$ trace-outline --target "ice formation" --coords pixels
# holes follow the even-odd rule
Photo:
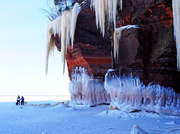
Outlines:
[[[67,47],[70,43],[70,39],[71,41],[71,45],[73,48],[74,37],[76,25],[77,18],[79,13],[81,9],[80,5],[77,3],[75,3],[75,4],[71,10],[70,11],[66,11],[61,15],[63,16],[59,16],[50,23],[47,29],[47,50],[46,67],[46,71],[47,73],[48,65],[48,61],[49,55],[53,49],[55,45],[54,42],[54,38],[52,38],[52,35],[56,36],[56,34],[58,34],[60,39],[61,36],[61,60],[63,63],[63,73],[65,69],[65,61],[67,49]]]
[[[144,86],[141,82],[140,84],[140,79],[137,77],[133,77],[132,75],[126,76],[118,76],[113,72],[116,70],[110,69],[106,74],[105,79],[104,86],[107,91],[110,95],[111,96],[111,100],[110,109],[117,109],[125,111],[130,112],[137,110],[145,110],[159,113],[160,114],[164,114],[171,115],[180,116],[180,95],[175,93],[172,88],[166,88],[159,85],[152,85]]]
[[[65,61],[67,50],[67,46],[69,46],[70,40],[70,28],[71,16],[71,12],[69,11],[65,11],[62,15],[61,30],[61,60],[63,64],[63,73],[65,69]]]
[[[149,134],[146,132],[137,125],[134,125],[132,129],[131,134]]]
[[[77,18],[79,13],[81,9],[80,5],[76,3],[73,8],[72,11],[72,17],[71,22],[72,20],[70,32],[71,44],[73,48],[74,37],[76,26]]]
[[[140,28],[136,25],[125,25],[127,26],[123,26],[115,29],[114,34],[114,57],[117,62],[118,58],[118,56],[119,50],[118,52],[119,48],[119,41],[121,38],[121,34],[122,30],[133,28]]]
[[[91,7],[94,9],[96,17],[96,24],[97,28],[100,28],[100,30],[104,38],[105,30],[105,20],[107,15],[107,20],[109,26],[113,21],[114,27],[115,29],[116,25],[116,21],[117,7],[119,3],[120,9],[121,11],[122,9],[122,0],[91,0]]]
[[[72,75],[72,79],[69,84],[69,90],[71,94],[71,103],[76,104],[94,105],[102,103],[110,103],[110,94],[109,96],[104,88],[103,82],[97,79],[94,79],[93,76],[89,76],[86,69],[85,68],[77,67],[73,70]]]
[[[177,57],[177,68],[180,72],[180,0],[172,0],[173,14],[174,31],[174,36],[176,40]]]
[[[47,49],[46,64],[46,74],[48,70],[48,61],[50,53],[54,50],[55,45],[54,38],[52,38],[52,35],[56,35],[56,32],[59,36],[60,37],[61,20],[61,16],[58,16],[57,18],[52,21],[51,22],[48,26],[47,29]]]

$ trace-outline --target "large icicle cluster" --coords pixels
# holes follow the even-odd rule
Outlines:
[[[54,50],[55,44],[54,38],[52,38],[52,35],[56,35],[56,32],[59,36],[60,39],[60,35],[61,21],[61,16],[58,16],[57,18],[52,21],[51,22],[48,26],[47,29],[47,50],[46,65],[46,74],[48,70],[48,61],[50,53]]]
[[[119,50],[118,52],[119,48],[119,41],[121,38],[121,34],[122,30],[133,28],[140,28],[136,25],[125,25],[127,26],[123,26],[115,29],[114,34],[114,56],[115,60],[118,60],[118,56]]]
[[[95,12],[96,18],[96,24],[97,28],[100,28],[100,30],[104,38],[105,30],[105,21],[107,15],[107,21],[109,26],[113,21],[114,27],[115,29],[116,25],[116,21],[117,7],[119,3],[120,9],[121,11],[122,9],[122,0],[91,0],[91,8],[92,6]]]
[[[70,45],[70,41],[71,39],[71,44],[73,48],[74,37],[76,25],[77,18],[79,13],[81,9],[80,5],[77,3],[75,3],[75,4],[72,9],[73,10],[67,11],[66,11],[61,15],[63,16],[59,16],[50,23],[47,29],[47,59],[46,72],[48,68],[48,58],[50,53],[53,49],[55,45],[54,42],[54,38],[52,38],[52,35],[56,36],[56,34],[58,34],[60,39],[61,36],[61,60],[63,63],[63,73],[65,69],[65,61],[67,50],[67,46]]]
[[[174,31],[174,35],[176,40],[177,57],[177,68],[180,72],[180,0],[172,0],[173,14]]]
[[[71,103],[75,104],[79,104],[92,105],[103,103],[110,103],[110,94],[109,96],[104,88],[103,82],[97,79],[94,79],[93,76],[89,76],[86,69],[84,68],[79,67],[75,67],[77,68],[73,70],[72,75],[72,81],[70,81],[69,86],[69,90],[71,94]]]
[[[106,73],[104,86],[108,93],[110,93],[111,99],[110,109],[118,109],[130,112],[137,110],[145,110],[160,113],[158,114],[163,114],[180,116],[180,95],[176,94],[173,90],[172,88],[166,88],[162,87],[159,85],[148,85],[147,87],[143,85],[140,81],[138,77],[133,77],[132,75],[128,76],[119,76],[119,77],[115,74],[113,68]]]

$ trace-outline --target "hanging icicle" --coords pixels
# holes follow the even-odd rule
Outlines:
[[[136,25],[125,25],[127,26],[123,26],[119,28],[116,28],[114,32],[114,57],[116,61],[118,61],[119,49],[119,41],[121,38],[121,34],[122,30],[133,28],[140,28]]]
[[[61,15],[63,16],[59,16],[50,23],[47,30],[47,49],[46,66],[46,74],[48,70],[48,61],[49,55],[52,51],[53,50],[55,45],[54,42],[54,38],[52,38],[52,35],[56,36],[56,34],[58,34],[60,39],[61,36],[61,60],[63,64],[63,74],[65,70],[65,61],[67,50],[67,46],[70,45],[70,41],[73,48],[74,37],[76,25],[78,15],[81,9],[80,5],[77,3],[75,3],[72,10],[68,11],[66,11]]]
[[[52,35],[54,35],[55,37],[56,33],[60,36],[58,37],[60,37],[61,20],[61,16],[58,16],[57,18],[52,21],[51,22],[48,26],[47,29],[47,49],[46,64],[46,73],[47,75],[48,67],[48,61],[50,53],[54,50],[55,46],[54,42],[54,38],[52,38]]]
[[[77,3],[73,6],[72,13],[71,27],[70,31],[71,43],[73,49],[74,36],[76,27],[76,25],[78,15],[81,10],[81,8],[79,4]]]
[[[107,22],[110,27],[111,22],[112,23],[114,24],[114,30],[116,27],[116,21],[117,7],[119,3],[120,9],[121,11],[122,9],[122,0],[95,0],[91,0],[91,7],[94,9],[96,17],[96,25],[98,29],[99,27],[101,34],[102,32],[102,34],[104,38],[105,30],[105,19],[107,15]]]
[[[65,11],[62,15],[61,30],[61,61],[63,64],[63,74],[65,70],[65,61],[67,50],[67,46],[69,46],[70,38],[70,28],[71,16],[71,12],[69,11]]]
[[[176,40],[177,57],[177,70],[180,71],[180,0],[172,0],[173,14],[174,31],[174,36]]]

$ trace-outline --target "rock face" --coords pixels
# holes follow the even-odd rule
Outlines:
[[[140,75],[145,84],[149,84],[151,81],[154,84],[159,84],[166,87],[172,87],[177,91],[175,92],[180,92],[179,87],[180,73],[177,72],[176,47],[174,39],[173,30],[172,0],[151,0],[147,1],[143,0],[133,1],[135,0],[131,0],[124,2],[124,10],[119,15],[119,26],[123,25],[132,24],[138,24],[140,27],[140,29],[133,29],[127,30],[122,32],[122,38],[119,43],[120,44],[119,55],[119,63],[115,66],[117,67],[121,66],[131,68],[135,68],[140,71]]]
[[[118,11],[117,20],[117,27],[128,25],[139,25],[140,29],[131,29],[123,30],[121,39],[119,42],[119,55],[118,62],[112,64],[113,59],[111,57],[113,48],[111,44],[112,36],[113,33],[107,28],[106,33],[104,39],[96,27],[95,16],[94,12],[89,8],[90,2],[88,2],[83,6],[81,11],[78,17],[76,29],[75,33],[75,37],[74,48],[68,48],[67,55],[66,57],[68,66],[69,75],[71,78],[71,73],[73,68],[77,66],[81,66],[87,68],[89,74],[93,74],[95,78],[99,78],[104,79],[105,74],[109,68],[132,68],[139,71],[140,78],[146,85],[152,82],[154,84],[159,84],[166,87],[173,87],[176,92],[180,92],[180,74],[177,70],[176,49],[176,45],[174,39],[173,25],[172,4],[172,0],[124,0],[123,3],[123,11]],[[60,44],[58,40],[56,42],[57,49],[60,50]]]
[[[103,38],[101,34],[99,32],[96,27],[96,24],[94,12],[92,12],[89,6],[89,2],[88,1],[83,7],[78,17],[75,34],[75,39],[74,43],[73,48],[68,48],[66,59],[67,61],[69,76],[72,80],[71,76],[72,70],[77,66],[83,67],[87,69],[89,74],[89,75],[93,74],[95,79],[96,78],[103,79],[105,74],[109,68],[112,68],[111,49],[111,44],[109,38]],[[56,45],[58,49],[59,51],[61,46],[59,42],[60,41],[56,41]]]

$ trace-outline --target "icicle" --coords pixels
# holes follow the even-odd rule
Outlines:
[[[73,49],[73,47],[74,37],[76,25],[77,19],[77,17],[81,9],[80,5],[78,3],[74,3],[76,4],[73,6],[72,12],[72,16],[71,29],[70,33],[71,39],[71,43]]]
[[[50,53],[54,50],[55,45],[54,43],[54,39],[52,37],[53,34],[55,37],[56,33],[58,33],[60,38],[60,30],[61,20],[61,16],[58,16],[57,18],[52,21],[51,22],[48,26],[47,29],[47,49],[46,64],[46,75],[48,71],[48,61]]]
[[[95,11],[96,19],[96,24],[97,28],[100,28],[100,31],[104,37],[105,29],[105,0],[92,0],[91,3],[92,4],[91,7],[93,7]]]
[[[177,68],[179,72],[180,70],[180,0],[172,0],[173,14],[174,31],[174,36],[176,40],[177,57]]]
[[[63,64],[63,74],[65,70],[65,61],[67,49],[67,45],[69,45],[68,43],[70,39],[69,36],[70,38],[70,26],[71,16],[71,12],[69,11],[65,11],[62,15],[61,30],[61,60]]]
[[[120,0],[119,2],[120,10],[122,11],[123,4],[123,0]]]
[[[100,3],[102,4],[101,5],[100,9],[101,9],[100,13],[101,15],[99,16],[102,16],[100,20],[101,25],[99,26],[102,27],[102,31],[101,31],[104,38],[105,30],[105,1],[103,0],[100,1],[104,1]]]
[[[107,15],[107,22],[109,26],[113,21],[114,27],[115,29],[116,27],[116,22],[117,6],[119,2],[120,10],[122,10],[122,0],[120,0],[118,3],[118,0],[91,0],[91,9],[92,7],[95,11],[96,19],[96,24],[97,28],[100,28],[100,31],[102,34],[104,38],[105,30],[105,19]]]
[[[116,27],[116,19],[117,7],[116,9],[117,5],[117,0],[113,0],[113,18],[114,26],[114,30]]]
[[[122,29],[120,28],[116,28],[114,32],[114,57],[117,61],[118,58],[115,56],[118,56],[119,45],[119,41],[121,38],[121,33]]]
[[[110,26],[110,22],[111,23],[113,19],[112,20],[113,16],[112,14],[113,14],[112,10],[113,12],[113,6],[112,1],[108,0],[108,21],[109,21],[108,23]]]
[[[55,45],[54,43],[54,39],[50,37],[52,36],[53,33],[55,37],[56,34],[58,34],[60,39],[61,36],[61,60],[63,64],[63,74],[65,70],[65,60],[67,51],[67,47],[70,43],[71,40],[71,44],[73,48],[74,37],[76,25],[78,15],[81,9],[80,5],[77,3],[75,3],[72,10],[68,11],[66,11],[61,15],[63,16],[59,16],[50,23],[48,27],[47,36],[47,45],[48,43],[47,49],[46,66],[46,73],[48,69],[48,61],[49,55],[53,49]]]

